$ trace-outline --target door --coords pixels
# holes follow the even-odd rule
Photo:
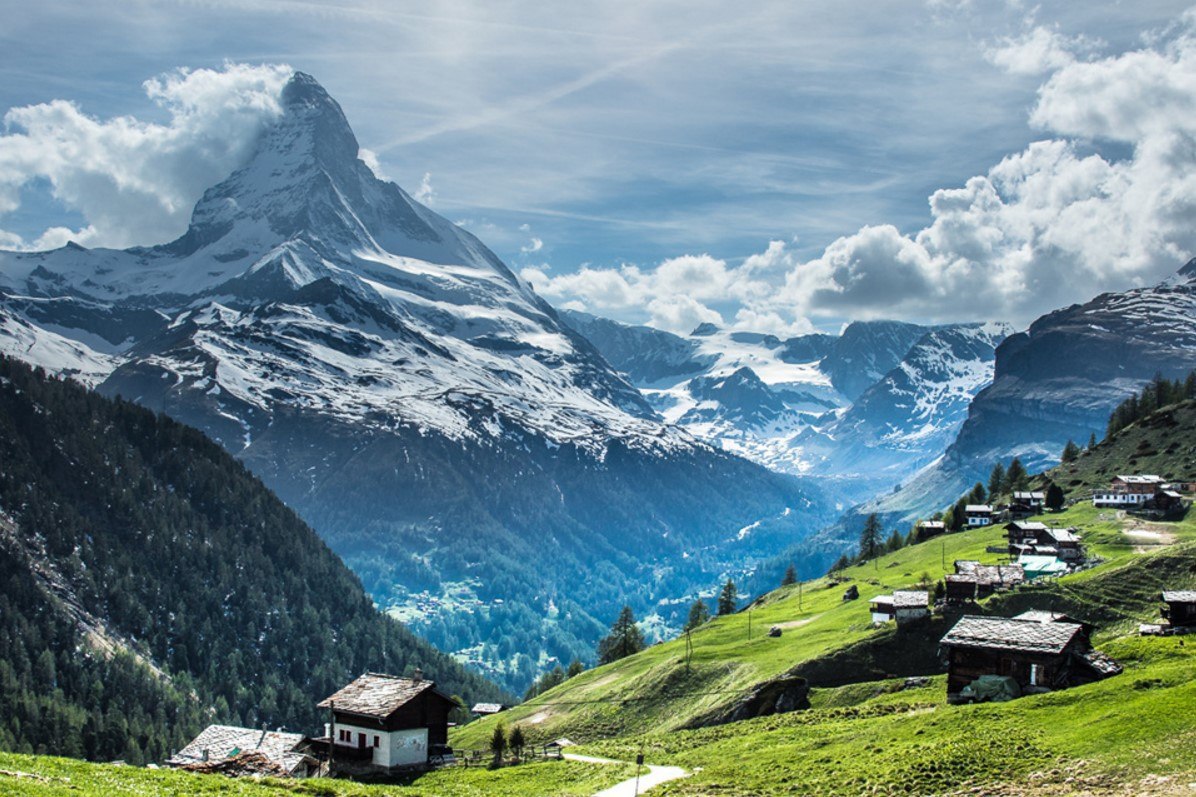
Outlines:
[[[365,733],[359,732],[358,735],[358,743],[359,749],[366,749],[366,738],[367,738]]]

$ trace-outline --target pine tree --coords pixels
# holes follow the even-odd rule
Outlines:
[[[904,537],[896,530],[894,530],[885,543],[885,551],[890,553],[898,550],[904,545]]]
[[[970,503],[979,504],[983,504],[985,501],[987,496],[984,485],[978,481],[969,494],[968,498]]]
[[[859,554],[861,560],[868,560],[874,558],[879,551],[881,543],[881,526],[877,513],[871,513],[866,519],[860,535]]]
[[[1027,484],[1028,479],[1028,475],[1019,458],[1015,457],[1010,464],[1006,477],[1009,492],[1024,490]]]
[[[797,572],[794,564],[790,563],[786,570],[781,582],[781,586],[789,586],[795,584],[797,580]]]
[[[990,496],[995,496],[1003,492],[1006,484],[1006,478],[1004,466],[998,461],[994,466],[991,472],[988,484],[988,492]]]
[[[729,615],[736,612],[738,595],[736,586],[732,580],[728,579],[721,592],[718,599],[717,612],[719,616]]]
[[[597,650],[600,663],[605,664],[624,658],[640,651],[645,647],[643,636],[636,622],[632,609],[628,606],[624,606],[612,627],[610,633],[600,641]]]
[[[1063,507],[1065,500],[1064,494],[1061,488],[1056,484],[1052,482],[1047,488],[1045,498],[1045,505],[1052,510],[1058,510]]]
[[[516,725],[511,730],[507,744],[512,751],[516,759],[521,759],[526,742],[524,734],[520,726]]]
[[[709,608],[703,599],[698,598],[691,605],[689,610],[687,622],[684,627],[684,631],[692,631],[705,624],[710,618]]]
[[[1097,445],[1097,439],[1094,431],[1090,436],[1089,441],[1087,446],[1087,450],[1090,451],[1094,450]],[[1193,373],[1196,375],[1196,372]]]
[[[497,768],[501,766],[503,756],[507,748],[507,740],[504,728],[502,724],[497,724],[492,734],[489,745],[491,751],[494,757],[492,763],[492,767]]]
[[[568,678],[572,678],[580,674],[584,671],[584,666],[580,660],[581,659],[574,658],[568,667],[566,674]]]
[[[1079,446],[1069,439],[1066,444],[1061,454],[1061,461],[1064,463],[1069,463],[1075,461],[1081,453]]]
[[[850,567],[852,563],[851,558],[845,553],[839,557],[831,567],[829,573],[838,573]]]

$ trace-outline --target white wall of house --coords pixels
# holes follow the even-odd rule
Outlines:
[[[375,764],[388,767],[417,765],[426,763],[428,759],[428,728],[423,728],[392,731],[388,734],[389,738],[375,754]],[[385,761],[379,761],[379,754],[385,750]]]
[[[1153,494],[1124,492],[1101,492],[1099,493],[1094,493],[1093,502],[1095,506],[1125,506],[1140,505],[1153,497]]]
[[[339,747],[360,748],[360,734],[364,734],[366,748],[372,749],[372,763],[376,766],[387,768],[423,764],[428,761],[428,728],[423,728],[399,730],[387,732],[342,722],[337,722],[335,733],[335,742]],[[350,734],[349,740],[342,739],[342,732]]]
[[[967,525],[970,527],[977,527],[991,525],[991,516],[971,516],[967,518]]]

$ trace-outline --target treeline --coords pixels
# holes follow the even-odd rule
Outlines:
[[[15,360],[0,358],[0,509],[16,522],[17,538],[0,541],[6,555],[0,574],[0,747],[102,758],[121,757],[133,763],[160,759],[208,721],[315,731],[322,720],[314,704],[365,670],[405,673],[419,666],[448,691],[473,700],[504,700],[503,692],[377,612],[356,578],[307,526],[228,454],[197,431],[125,401],[105,399],[71,382],[54,379]],[[57,575],[69,597],[164,672],[161,679],[127,657],[103,658],[30,577],[29,555]]]
[[[1184,400],[1196,398],[1196,371],[1192,371],[1185,379],[1167,380],[1160,373],[1136,395],[1130,397],[1117,406],[1111,415],[1107,427],[1106,438],[1143,419],[1161,408]]]

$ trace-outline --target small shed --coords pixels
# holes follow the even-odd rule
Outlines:
[[[900,625],[929,615],[929,593],[925,591],[899,590],[889,595],[878,596],[872,600],[870,608],[873,622],[878,623],[894,620]]]
[[[1164,591],[1160,598],[1166,605],[1162,612],[1163,618],[1167,620],[1172,627],[1191,627],[1196,626],[1196,591],[1189,590],[1185,591]]]
[[[1047,548],[1053,548],[1059,559],[1069,563],[1078,562],[1084,560],[1084,553],[1081,544],[1081,538],[1075,529],[1047,528],[1038,533],[1035,545],[1036,551],[1042,553]]]
[[[277,776],[306,777],[314,773],[318,765],[317,759],[308,752],[309,740],[303,734],[223,725],[210,725],[189,743],[166,761],[167,766],[198,771],[222,772],[228,774],[243,774],[264,773]]]
[[[1021,566],[1016,564],[1004,565],[996,564],[988,565],[972,560],[955,560],[954,565],[956,573],[945,577],[946,599],[949,604],[982,599],[996,592],[1013,588],[1025,582],[1026,576]]]
[[[944,522],[940,521],[922,521],[917,524],[915,534],[917,541],[923,541],[946,533],[946,526]]]
[[[1120,671],[1120,667],[1106,657],[1091,650],[1087,635],[1081,625],[1075,623],[992,617],[964,616],[942,639],[940,645],[948,666],[948,700],[955,702],[963,688],[982,676],[998,676],[1012,678],[1023,692],[1058,689],[1103,678]]]

